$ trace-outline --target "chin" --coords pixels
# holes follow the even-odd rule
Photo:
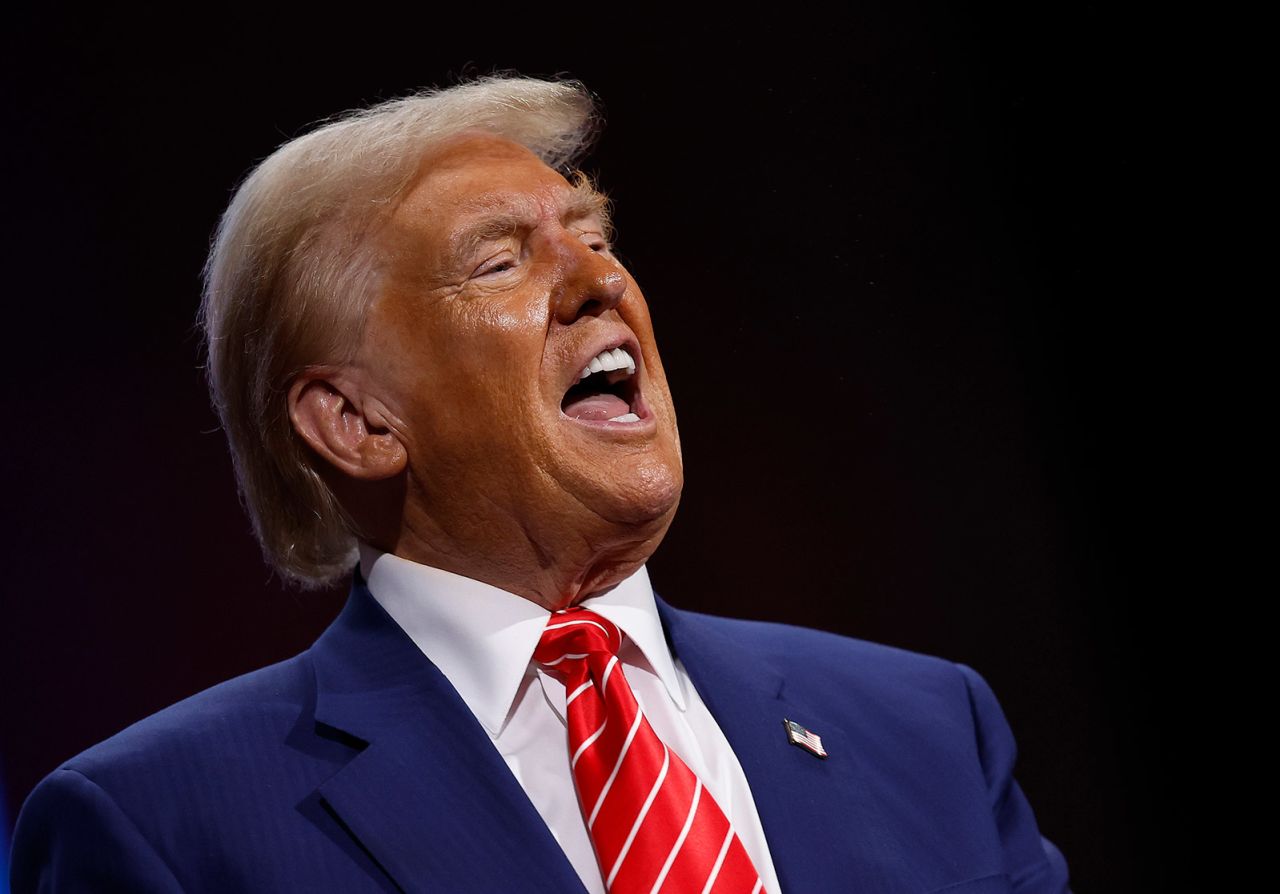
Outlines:
[[[683,475],[679,465],[654,462],[629,471],[625,487],[619,488],[617,478],[604,483],[607,489],[601,495],[600,515],[610,521],[631,527],[659,526],[662,531],[670,524],[679,502],[683,485]]]

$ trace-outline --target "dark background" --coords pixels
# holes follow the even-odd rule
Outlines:
[[[599,10],[558,10],[530,20],[487,11],[470,20],[382,14],[325,24],[257,16],[186,25],[156,19],[50,13],[15,22],[6,39],[11,130],[6,141],[6,546],[11,550],[0,618],[0,763],[12,817],[32,785],[64,759],[149,713],[218,681],[297,653],[329,623],[346,594],[289,592],[263,566],[236,498],[227,451],[205,396],[194,324],[202,260],[217,217],[247,167],[318,117],[496,68],[579,78],[601,97],[608,124],[590,167],[616,202],[620,252],[648,295],[680,417],[687,481],[681,512],[650,568],[659,593],[682,607],[815,626],[963,661],[981,671],[999,696],[1020,744],[1019,778],[1047,835],[1067,854],[1077,892],[1159,889],[1166,813],[1159,783],[1168,769],[1157,675],[1165,654],[1156,557],[1168,519],[1167,460],[1155,425],[1156,295],[1140,286],[1158,173],[1151,145],[1160,81],[1144,48],[1145,24],[1087,4],[1053,10],[882,2],[855,12],[779,21],[777,12],[741,6],[732,20],[610,18]]]

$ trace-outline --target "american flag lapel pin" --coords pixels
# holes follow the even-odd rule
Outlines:
[[[822,744],[820,736],[795,722],[784,718],[784,724],[789,742],[806,750],[820,758],[824,759],[829,756]]]

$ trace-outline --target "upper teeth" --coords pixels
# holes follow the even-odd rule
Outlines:
[[[636,363],[626,349],[620,347],[610,350],[602,351],[592,359],[587,367],[581,372],[579,380],[584,379],[594,373],[605,372],[626,368],[628,376],[636,372]]]

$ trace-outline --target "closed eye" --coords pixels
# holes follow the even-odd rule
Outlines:
[[[499,274],[509,271],[516,266],[516,259],[505,253],[485,261],[473,272],[472,277],[476,278]]]
[[[582,242],[594,251],[598,253],[608,253],[611,248],[609,241],[601,235],[592,233],[594,234],[584,234],[581,238]]]

